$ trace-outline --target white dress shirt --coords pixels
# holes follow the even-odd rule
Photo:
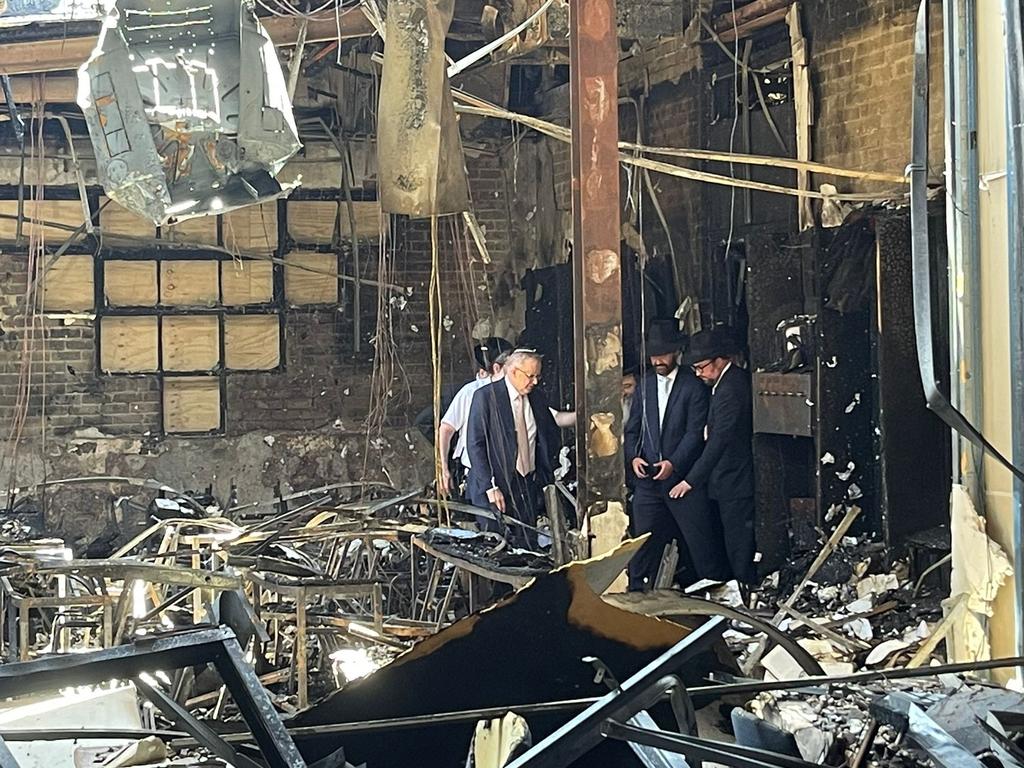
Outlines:
[[[732,366],[731,360],[723,369],[721,373],[712,388],[712,394],[713,396],[719,384],[726,373]]]
[[[520,419],[525,411],[526,426],[530,455],[530,464],[535,467],[537,425],[528,396],[521,395],[515,388],[507,376],[505,382],[509,392],[511,406],[516,428],[518,429]],[[520,400],[523,400],[523,411],[520,410]]]
[[[659,426],[663,425],[665,414],[667,409],[667,405],[678,371],[678,367],[666,376],[656,375],[657,383],[658,406],[659,420]]]
[[[453,454],[455,458],[460,460],[464,468],[470,468],[469,454],[467,450],[468,420],[473,397],[477,390],[491,383],[489,376],[466,383],[456,394],[442,418],[441,422],[449,425],[457,431],[458,435]]]

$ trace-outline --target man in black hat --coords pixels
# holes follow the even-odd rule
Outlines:
[[[732,359],[740,351],[728,328],[714,328],[694,335],[684,361],[711,392],[704,447],[700,457],[671,490],[670,497],[684,500],[693,494],[705,491],[716,507],[723,531],[725,548],[734,578],[749,586],[756,582],[754,520],[754,473],[752,443],[752,395],[750,374]]]
[[[652,369],[644,377],[637,391],[625,429],[624,446],[628,472],[634,476],[634,493],[632,505],[632,534],[639,535],[649,533],[651,537],[629,563],[629,585],[631,590],[650,589],[655,579],[665,546],[674,539],[679,541],[680,561],[691,567],[693,572],[684,574],[682,580],[692,582],[700,578],[720,578],[725,554],[721,550],[721,533],[707,512],[702,494],[697,493],[685,499],[671,499],[668,493],[691,469],[701,452],[708,405],[708,391],[678,367],[684,339],[675,320],[654,322],[647,335],[646,346]]]

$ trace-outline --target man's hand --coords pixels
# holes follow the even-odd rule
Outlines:
[[[440,486],[438,490],[441,496],[446,496],[452,491],[452,481],[451,474],[447,466],[441,468]]]
[[[666,479],[670,477],[674,469],[672,462],[668,460],[663,460],[654,464],[654,467],[659,468],[653,479],[659,481]]]
[[[487,492],[488,501],[495,505],[500,514],[505,514],[506,508],[505,498],[501,490],[497,488],[490,488]]]
[[[635,457],[632,462],[632,469],[637,477],[646,479],[647,475],[646,471],[648,464],[642,457]]]
[[[674,499],[683,498],[686,494],[692,490],[692,486],[684,480],[672,487],[669,492],[669,496]]]

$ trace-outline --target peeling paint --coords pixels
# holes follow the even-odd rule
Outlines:
[[[589,447],[591,456],[603,458],[613,456],[619,448],[619,439],[613,432],[614,414],[606,412],[591,414],[590,421],[590,440]]]
[[[606,249],[594,249],[586,253],[586,272],[588,281],[598,284],[602,284],[613,277],[617,277],[620,269],[619,256],[616,252]]]

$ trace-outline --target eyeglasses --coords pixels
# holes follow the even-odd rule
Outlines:
[[[513,368],[513,371],[519,372],[529,380],[535,384],[539,384],[541,379],[540,374],[530,374],[524,371],[520,368]]]
[[[706,368],[711,365],[713,361],[709,360],[702,363],[694,364],[690,366],[692,370],[695,374],[699,374]]]

